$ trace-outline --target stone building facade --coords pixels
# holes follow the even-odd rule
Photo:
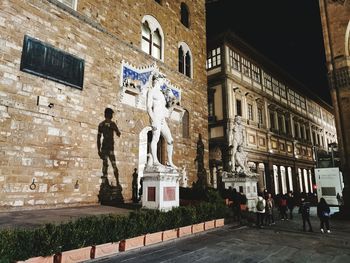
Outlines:
[[[317,155],[321,151],[328,151],[328,144],[337,141],[333,111],[332,107],[311,93],[300,83],[251,47],[230,31],[208,41],[207,71],[208,75],[208,92],[210,165],[212,180],[220,182],[220,170],[230,171],[232,165],[230,161],[229,139],[232,134],[232,126],[236,115],[241,116],[245,127],[245,149],[248,153],[248,167],[259,174],[258,191],[265,189],[274,194],[285,193],[291,190],[295,192],[313,193],[315,184],[314,171]]]
[[[151,127],[144,103],[148,83],[147,77],[151,69],[158,67],[160,72],[166,75],[168,85],[177,97],[178,103],[172,116],[168,123],[174,139],[174,164],[185,168],[190,184],[198,179],[195,161],[199,133],[205,146],[204,162],[208,167],[208,138],[206,73],[205,0],[131,0],[109,1],[81,0],[5,0],[0,2],[0,200],[0,209],[34,209],[44,207],[75,206],[99,203],[102,162],[98,155],[96,141],[98,124],[104,120],[104,108],[112,107],[121,136],[115,138],[115,153],[122,196],[126,202],[131,200],[134,168],[138,169],[140,179],[146,158]],[[111,184],[116,185],[110,165],[109,172]],[[164,145],[160,145],[163,163]],[[77,77],[82,79],[78,84],[73,83]],[[66,62],[71,69],[67,71],[64,66]]]
[[[344,183],[344,187],[343,194],[348,206],[350,203],[350,123],[350,36],[350,2],[345,0],[319,0],[321,19],[322,24],[324,41],[329,83],[332,100],[335,110],[335,116],[338,134]]]

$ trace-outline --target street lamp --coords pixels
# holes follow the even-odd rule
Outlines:
[[[328,146],[328,151],[329,153],[329,148],[331,149],[331,153],[332,167],[335,167],[334,156],[334,148],[338,146],[337,145],[334,141],[333,143],[329,143]]]

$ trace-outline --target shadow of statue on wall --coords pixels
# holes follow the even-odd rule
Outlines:
[[[110,108],[106,108],[104,112],[105,120],[101,122],[98,126],[97,143],[98,154],[102,161],[102,181],[100,187],[100,191],[98,196],[100,204],[112,205],[117,204],[124,203],[124,199],[122,193],[122,187],[119,181],[119,172],[116,163],[116,158],[114,152],[114,132],[119,138],[121,134],[117,126],[116,122],[112,121],[114,111]],[[113,185],[108,178],[108,159],[112,166],[115,179],[115,185]],[[101,143],[101,139],[103,136],[102,145]]]
[[[134,173],[132,175],[133,179],[132,180],[132,199],[133,203],[138,203],[139,199],[138,198],[138,177],[137,168],[134,168]]]
[[[193,185],[193,187],[205,189],[207,186],[207,172],[204,166],[204,150],[205,152],[204,144],[202,140],[202,136],[199,132],[199,137],[197,143],[197,150],[196,155],[195,162],[197,165],[197,178],[198,176],[197,183],[196,181]]]

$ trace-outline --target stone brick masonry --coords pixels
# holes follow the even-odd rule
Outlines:
[[[123,60],[140,67],[148,66],[156,61],[161,71],[165,73],[171,82],[182,90],[182,105],[190,114],[190,138],[182,138],[182,123],[171,120],[170,126],[175,142],[174,162],[179,166],[186,165],[190,183],[197,180],[195,163],[197,135],[201,132],[206,151],[204,165],[208,166],[208,150],[206,77],[205,62],[206,58],[205,25],[205,0],[188,1],[164,0],[161,5],[152,0],[128,0],[110,1],[78,0],[78,9],[74,11],[53,0],[1,0],[0,5],[0,210],[16,208],[22,209],[92,204],[98,202],[102,164],[97,153],[96,140],[98,123],[104,119],[103,112],[105,107],[112,107],[122,136],[115,141],[115,150],[124,200],[131,200],[131,185],[133,169],[138,167],[138,149],[140,129],[149,125],[147,112],[119,103],[119,85],[121,61]],[[84,88],[80,90],[46,79],[20,71],[21,56],[24,35],[32,37],[85,60]],[[141,20],[144,15],[153,15],[161,24],[164,34],[164,62],[156,60],[140,50],[141,32]],[[190,48],[193,56],[193,79],[189,78],[177,72],[178,64],[178,45],[180,41],[186,42]],[[190,11],[190,28],[184,27],[180,21],[180,3],[185,1]],[[109,173],[113,174],[110,166]],[[54,106],[48,107],[51,102]]]

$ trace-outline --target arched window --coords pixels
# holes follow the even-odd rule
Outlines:
[[[147,22],[146,22],[142,24],[142,40],[141,47],[143,51],[149,54],[151,54],[151,32]]]
[[[178,69],[180,73],[184,73],[184,54],[182,46],[180,46],[178,52],[178,61],[179,59],[178,63],[179,61],[178,65]]]
[[[71,8],[74,10],[77,10],[77,4],[78,0],[58,0],[58,1]]]
[[[189,52],[190,51],[186,52],[185,61],[185,75],[189,77],[191,77],[191,56]]]
[[[182,73],[191,78],[193,76],[192,71],[193,73],[192,60],[192,55],[190,50],[187,44],[183,42],[180,42],[178,46],[178,57],[179,61],[178,62],[179,72]]]
[[[156,58],[161,59],[161,37],[158,29],[154,32],[153,37],[153,42],[152,55],[153,56]]]
[[[181,23],[188,28],[189,28],[189,13],[187,5],[185,3],[181,3]]]
[[[182,131],[183,135],[183,138],[189,138],[189,113],[186,109],[185,111],[182,118],[183,132]]]
[[[152,16],[148,15],[147,15],[143,17],[142,22],[142,32],[141,45],[141,49],[148,54],[160,60],[163,60],[164,50],[163,45],[164,47],[164,35],[161,27],[157,20]]]

